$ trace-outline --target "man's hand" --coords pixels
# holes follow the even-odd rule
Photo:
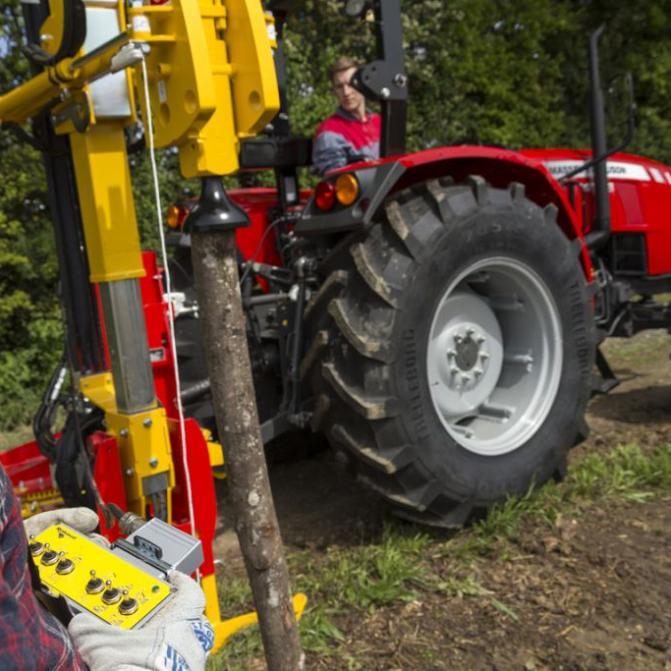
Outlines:
[[[166,669],[178,669],[182,671],[203,671],[207,655],[214,645],[214,632],[209,622],[203,615],[205,596],[196,582],[182,573],[176,571],[169,574],[169,581],[176,590],[168,603],[141,629],[126,630],[110,625],[91,615],[82,613],[74,617],[70,623],[68,629],[77,649],[92,671],[108,671],[124,669],[128,671],[162,671]]]
[[[89,534],[98,526],[99,520],[97,513],[89,508],[83,507],[76,508],[65,508],[39,513],[25,520],[24,521],[24,528],[28,537],[37,535],[52,525],[61,523],[69,526],[80,533]]]

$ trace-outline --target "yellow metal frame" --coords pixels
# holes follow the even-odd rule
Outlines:
[[[124,486],[129,510],[144,517],[151,499],[144,493],[144,479],[166,473],[168,488],[174,487],[175,479],[166,414],[164,408],[157,408],[130,415],[119,413],[116,406],[112,376],[109,372],[82,377],[80,381],[80,391],[97,406],[104,410],[108,431],[116,437],[124,476]],[[169,495],[166,502],[168,509],[168,519],[171,519],[171,503]]]
[[[273,17],[263,11],[261,0],[173,0],[167,4],[126,8],[125,0],[117,0],[119,27],[149,25],[149,30],[141,33],[132,29],[91,53],[65,59],[0,97],[0,122],[24,123],[53,102],[52,114],[60,117],[55,129],[70,139],[92,282],[112,282],[144,276],[123,128],[134,121],[134,92],[141,105],[144,120],[153,117],[155,147],[176,146],[179,150],[181,171],[186,178],[231,174],[238,169],[239,140],[256,135],[277,113],[280,103],[273,59]],[[148,502],[142,481],[158,474],[167,474],[167,505],[175,479],[165,412],[160,407],[129,415],[118,412],[111,373],[82,377],[80,391],[104,411],[108,430],[118,438],[129,509],[144,516]],[[132,41],[151,47],[145,56],[151,109],[146,109],[141,68],[127,69],[131,115],[121,119],[96,119],[89,93],[88,84],[112,70],[112,59]],[[221,622],[214,576],[208,576],[202,581],[207,600],[207,614],[215,628],[217,648],[234,633],[257,620],[253,613]],[[43,46],[55,54],[63,15],[62,2],[50,0],[50,13],[40,32],[55,35],[53,44]],[[221,473],[224,459],[220,444],[207,440],[213,472]],[[304,595],[294,597],[295,614],[300,617],[307,601]]]
[[[70,137],[90,272],[90,280],[95,283],[142,277],[145,273],[143,265],[124,134],[122,122],[106,122],[96,123],[85,133],[72,133]]]
[[[206,615],[213,624],[215,635],[214,651],[218,650],[222,646],[235,634],[244,629],[258,623],[258,616],[256,612],[250,612],[222,621],[217,596],[216,579],[214,574],[201,578],[201,586],[206,596]],[[292,602],[297,621],[301,619],[308,600],[306,594],[298,593],[292,597]]]

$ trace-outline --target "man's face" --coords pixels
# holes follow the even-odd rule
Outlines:
[[[357,69],[353,67],[334,74],[333,79],[334,91],[339,104],[346,111],[353,113],[366,103],[363,95],[350,85],[351,80]]]

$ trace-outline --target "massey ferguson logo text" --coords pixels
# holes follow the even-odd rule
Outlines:
[[[660,183],[671,183],[671,174],[666,171],[662,177],[662,172],[655,168],[650,168],[657,174],[650,175],[644,166],[625,162],[609,161],[607,164],[607,176],[612,179],[616,179],[640,181],[651,181],[651,179]],[[546,161],[545,165],[552,175],[558,179],[571,172],[579,168],[583,163],[579,161],[569,160],[555,160],[551,161]],[[592,178],[592,169],[578,173],[573,177],[577,178]]]

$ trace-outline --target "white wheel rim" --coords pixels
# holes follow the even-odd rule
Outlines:
[[[544,422],[554,402],[561,378],[563,358],[561,324],[555,300],[543,280],[531,267],[516,259],[502,256],[480,260],[468,266],[449,286],[439,301],[432,320],[427,351],[427,369],[429,389],[436,413],[450,436],[468,451],[485,456],[508,454],[526,443]]]

